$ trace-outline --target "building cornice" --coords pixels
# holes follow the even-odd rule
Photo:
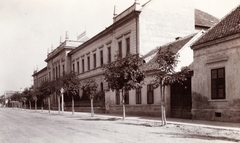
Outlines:
[[[236,34],[228,36],[223,37],[210,41],[196,45],[192,46],[191,48],[194,50],[196,50],[204,48],[209,46],[214,45],[228,41],[238,38],[240,38],[240,33],[236,33]]]
[[[84,48],[88,45],[92,44],[93,43],[97,40],[110,33],[116,29],[116,28],[121,26],[122,25],[126,24],[126,22],[132,20],[134,18],[138,17],[141,11],[133,11],[121,19],[117,21],[108,27],[104,30],[99,33],[87,41],[76,48],[69,53],[67,54],[71,55]]]

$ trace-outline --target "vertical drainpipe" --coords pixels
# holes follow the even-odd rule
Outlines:
[[[136,54],[140,54],[139,51],[140,53],[139,41],[140,37],[139,36],[139,13],[137,13],[136,16]]]

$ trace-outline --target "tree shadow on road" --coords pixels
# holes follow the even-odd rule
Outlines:
[[[169,133],[159,132],[153,132],[153,134],[157,134],[163,137],[176,138],[191,138],[195,139],[208,140],[215,140],[215,141],[219,140],[224,141],[239,142],[240,140],[226,137],[218,136],[201,135],[199,134],[193,134],[181,133],[183,134],[179,133],[175,133],[167,132]]]
[[[121,119],[119,118],[85,118],[83,119],[79,119],[77,120],[90,121],[117,121]]]

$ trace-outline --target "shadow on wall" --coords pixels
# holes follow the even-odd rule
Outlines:
[[[229,106],[233,108],[240,109],[240,99],[238,98],[237,98],[233,99],[233,100],[229,102]]]
[[[195,92],[193,92],[192,95],[192,108],[195,109],[208,109],[212,108],[210,106],[210,104],[208,100],[209,100],[208,97],[204,96],[199,93]]]

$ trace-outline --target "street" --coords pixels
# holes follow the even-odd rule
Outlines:
[[[71,115],[71,112],[66,112],[62,115],[58,115],[58,111],[53,111],[49,114],[45,109],[42,113],[39,109],[38,111],[7,108],[0,108],[0,142],[3,143],[137,143],[145,143],[147,142],[152,143],[156,142],[167,143],[171,142],[176,143],[210,143],[217,142],[215,143],[232,142],[240,142],[240,132],[235,130],[224,130],[192,126],[168,124],[167,126],[163,127],[158,123],[129,120],[122,121],[121,118],[115,117],[98,117],[100,116],[91,117],[89,113],[75,113],[75,115]]]

